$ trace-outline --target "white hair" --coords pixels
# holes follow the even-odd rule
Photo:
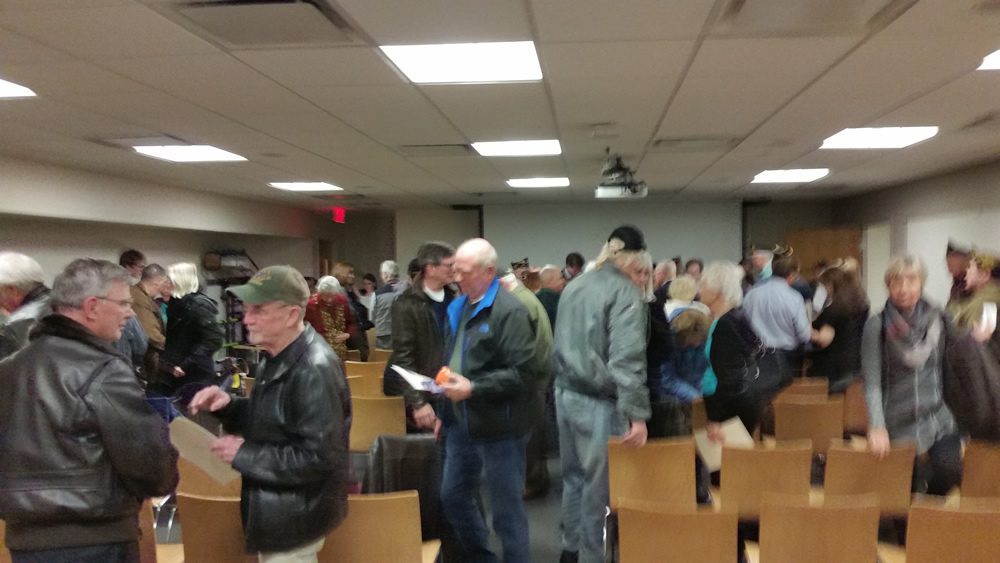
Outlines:
[[[39,284],[44,283],[44,273],[39,263],[29,256],[15,252],[1,252],[0,257],[0,286],[11,286],[23,293],[27,293]]]
[[[922,286],[926,283],[928,273],[927,268],[922,259],[914,255],[897,256],[890,261],[885,273],[884,280],[887,287],[891,284],[892,280],[901,276],[907,273],[914,273],[918,275]]]
[[[321,294],[343,294],[345,291],[336,277],[328,275],[322,277],[317,281],[316,288],[317,292]]]
[[[383,277],[384,280],[394,279],[398,279],[399,273],[399,268],[397,263],[392,260],[384,260],[380,266],[380,273]]]
[[[654,272],[664,272],[671,278],[677,275],[677,267],[676,263],[672,260],[662,260],[661,262],[657,263]]]
[[[167,270],[168,274],[173,286],[172,295],[175,298],[180,298],[197,291],[199,287],[199,279],[197,267],[192,263],[177,263],[169,266]]]
[[[703,272],[700,282],[702,286],[713,288],[719,292],[724,300],[732,307],[739,307],[743,301],[742,280],[744,276],[744,271],[741,266],[731,262],[711,262]]]

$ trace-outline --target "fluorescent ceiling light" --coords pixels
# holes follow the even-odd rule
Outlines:
[[[325,182],[271,182],[268,186],[283,190],[305,192],[336,191],[342,191],[341,187]]]
[[[847,128],[826,139],[820,149],[894,149],[903,148],[935,136],[938,132],[939,128],[935,126],[924,126],[922,127],[885,127],[863,128]]]
[[[534,44],[530,41],[513,42],[381,46],[380,48],[409,80],[418,84],[447,83],[486,83],[528,81],[537,81],[543,78]]]
[[[814,181],[829,175],[829,168],[814,168],[811,169],[765,170],[755,176],[751,183],[805,183]]]
[[[507,180],[507,184],[513,188],[539,188],[562,187],[568,187],[570,184],[568,177],[537,177],[533,178],[519,178]]]
[[[978,68],[978,70],[1000,70],[1000,50],[998,50],[988,55],[983,59],[982,64]]]
[[[518,141],[478,142],[472,143],[472,147],[482,156],[491,157],[540,156],[561,154],[561,146],[559,140],[522,140]]]
[[[35,97],[36,93],[29,88],[4,80],[0,79],[0,98],[18,98]]]
[[[247,159],[239,155],[208,145],[172,145],[168,146],[133,146],[134,150],[143,155],[173,162],[225,162],[246,161]]]

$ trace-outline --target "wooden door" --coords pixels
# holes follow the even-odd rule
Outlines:
[[[834,228],[788,230],[785,235],[785,243],[794,249],[794,256],[800,261],[800,272],[803,278],[813,282],[815,265],[821,261],[831,262],[837,259],[853,257],[861,264],[862,254],[861,246],[862,240],[862,230],[857,227],[838,227]]]

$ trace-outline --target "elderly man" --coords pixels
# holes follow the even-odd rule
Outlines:
[[[662,260],[656,264],[653,273],[653,277],[654,297],[657,310],[662,310],[664,306],[669,298],[669,289],[677,273],[677,264],[671,260]]]
[[[9,356],[27,344],[29,331],[36,321],[51,312],[49,305],[49,290],[43,283],[43,271],[38,262],[26,255],[14,252],[2,252],[0,256],[0,310],[8,311],[9,315],[0,327],[0,359]]]
[[[399,266],[395,261],[387,260],[380,265],[380,275],[384,284],[375,291],[372,315],[376,333],[376,348],[383,349],[392,349],[392,330],[391,307],[399,294],[396,290],[399,280]]]
[[[145,374],[153,374],[157,372],[159,355],[163,351],[165,344],[165,327],[160,307],[156,300],[170,283],[167,273],[163,267],[157,264],[151,264],[142,269],[139,282],[131,288],[131,296],[133,300],[133,309],[140,324],[148,339],[146,352],[143,363],[143,370]]]
[[[621,437],[625,444],[639,448],[645,444],[647,435],[646,422],[651,413],[646,377],[646,346],[648,338],[648,306],[642,299],[649,277],[646,264],[649,260],[642,233],[633,226],[622,226],[612,232],[593,270],[582,275],[565,288],[560,302],[560,319],[555,332],[553,363],[563,482],[561,518],[563,563],[580,561],[594,563],[604,561],[603,538],[604,520],[609,500],[607,441],[612,437]]]
[[[420,246],[416,257],[420,270],[411,287],[399,295],[392,305],[391,310],[393,329],[391,348],[393,352],[388,362],[383,381],[385,395],[404,395],[408,413],[408,425],[412,431],[431,430],[437,421],[437,416],[429,400],[429,393],[416,390],[388,366],[397,365],[414,372],[433,378],[444,362],[443,354],[446,328],[447,309],[454,297],[454,293],[449,286],[453,278],[454,248],[447,243],[431,241]]]
[[[83,259],[71,262],[55,281],[50,299],[55,313],[42,318],[32,331],[30,344],[0,364],[0,378],[4,387],[0,403],[0,518],[6,520],[6,543],[15,562],[139,562],[137,517],[142,498],[167,494],[177,484],[176,451],[169,445],[163,421],[149,406],[125,359],[111,347],[132,314],[127,271],[107,261]]]
[[[480,487],[481,473],[485,469],[493,514],[493,528],[501,539],[504,562],[529,561],[528,522],[522,498],[525,473],[527,435],[533,423],[533,404],[538,385],[535,364],[535,342],[527,310],[517,298],[502,289],[496,275],[497,252],[485,239],[471,239],[461,245],[455,255],[455,278],[464,294],[453,301],[448,310],[449,343],[445,355],[451,374],[444,386],[445,396],[453,402],[453,408],[444,407],[445,462],[441,496],[445,515],[456,532],[469,561],[496,561],[496,556],[488,547],[488,534],[483,515],[474,500]]]
[[[311,326],[302,323],[309,291],[303,276],[291,266],[270,266],[259,271],[244,285],[228,289],[245,304],[244,320],[251,343],[261,346],[267,355],[250,398],[237,398],[214,386],[201,390],[188,406],[193,414],[201,410],[213,411],[224,421],[226,430],[233,433],[217,439],[210,449],[243,475],[241,507],[248,553],[257,553],[261,563],[282,561],[315,562],[327,533],[341,522],[347,511],[348,443],[351,406],[345,378],[335,353]]]

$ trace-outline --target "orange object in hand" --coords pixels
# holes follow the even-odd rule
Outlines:
[[[446,365],[440,369],[436,375],[434,380],[437,385],[443,385],[447,383],[451,375],[451,370]]]

